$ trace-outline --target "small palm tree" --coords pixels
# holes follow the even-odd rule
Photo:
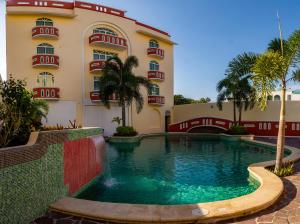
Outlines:
[[[255,102],[255,91],[250,82],[251,72],[252,67],[255,63],[257,56],[252,53],[244,53],[239,55],[231,61],[229,63],[228,67],[226,71],[226,77],[217,84],[217,92],[218,90],[217,103],[219,109],[222,109],[222,101],[229,100],[233,102],[233,114],[234,124],[237,125],[236,112],[236,108],[238,108],[239,115],[238,124],[240,124],[242,119],[242,110],[253,109]]]
[[[134,99],[136,106],[138,114],[142,110],[144,102],[143,96],[140,91],[140,86],[143,86],[149,91],[151,87],[151,82],[146,78],[141,76],[137,76],[133,73],[132,69],[138,66],[138,59],[134,56],[129,56],[123,64],[122,60],[118,56],[114,56],[106,61],[105,66],[103,70],[103,75],[100,79],[99,86],[101,99],[104,105],[110,108],[110,100],[111,95],[115,94],[117,98],[119,106],[121,106],[122,110],[122,126],[126,126],[126,117],[125,110],[126,106],[130,106]]]
[[[258,94],[257,96],[261,109],[265,111],[268,97],[278,84],[280,84],[281,90],[281,105],[279,125],[278,129],[277,150],[275,170],[275,173],[279,171],[282,166],[282,162],[284,150],[285,138],[285,128],[286,100],[286,93],[287,83],[292,80],[296,81],[300,81],[300,30],[296,30],[286,41],[281,38],[276,38],[269,43],[268,50],[264,54],[260,55],[253,69],[254,75],[252,79]]]

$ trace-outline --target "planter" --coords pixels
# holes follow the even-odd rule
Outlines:
[[[135,143],[140,142],[140,141],[142,137],[140,135],[136,135],[136,136],[125,137],[121,136],[113,136],[109,138],[108,139],[109,142],[116,143]]]

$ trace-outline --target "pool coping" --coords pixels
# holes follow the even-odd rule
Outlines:
[[[50,210],[91,219],[123,223],[189,223],[194,222],[201,223],[214,222],[244,216],[249,215],[264,209],[275,203],[282,193],[284,189],[281,179],[264,168],[274,165],[275,161],[269,161],[252,164],[248,167],[249,174],[259,181],[261,185],[257,190],[249,194],[235,198],[221,201],[182,205],[153,205],[129,204],[101,202],[65,197],[50,205],[49,208]],[[295,161],[300,160],[300,150],[294,147],[286,146],[285,148],[291,151],[290,155],[284,158],[284,162]],[[274,147],[276,145],[269,143],[243,138],[243,140],[255,143]],[[148,137],[153,135],[144,135]]]

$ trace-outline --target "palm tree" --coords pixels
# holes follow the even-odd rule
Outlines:
[[[122,126],[126,126],[126,117],[125,110],[126,106],[130,106],[134,99],[136,106],[138,114],[142,110],[144,102],[143,96],[140,91],[140,86],[144,86],[148,91],[151,86],[151,82],[147,78],[140,76],[135,76],[132,70],[133,68],[138,66],[138,59],[134,56],[130,56],[126,59],[124,64],[118,56],[115,56],[108,59],[105,64],[103,71],[103,76],[101,76],[99,83],[100,91],[99,91],[103,104],[109,108],[110,108],[110,100],[111,95],[115,94],[117,98],[119,106],[121,106],[122,110]]]
[[[239,55],[231,61],[229,63],[228,67],[226,71],[226,77],[217,84],[217,89],[218,93],[217,102],[219,109],[222,109],[222,101],[229,100],[233,102],[233,107],[234,125],[237,125],[236,112],[236,106],[238,109],[239,115],[238,124],[242,124],[241,123],[242,117],[242,110],[252,109],[255,103],[255,91],[250,82],[251,70],[256,61],[257,55],[250,53],[244,53]]]
[[[268,97],[278,84],[279,82],[281,89],[281,105],[279,125],[278,129],[277,148],[275,171],[276,174],[282,166],[282,162],[284,150],[285,138],[285,128],[286,100],[286,93],[287,83],[292,80],[296,81],[300,81],[300,71],[299,67],[300,63],[300,29],[291,34],[287,41],[281,38],[277,38],[271,41],[266,52],[258,57],[257,61],[253,69],[254,75],[252,79],[258,94],[257,96],[261,109],[265,111]]]

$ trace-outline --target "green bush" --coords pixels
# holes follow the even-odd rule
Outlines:
[[[247,135],[248,133],[245,127],[243,126],[242,126],[237,125],[233,126],[229,129],[228,130],[226,133],[232,135]]]
[[[269,170],[278,176],[281,177],[289,176],[293,174],[294,172],[294,164],[291,162],[287,163],[284,163],[281,168],[280,170],[279,168],[279,170],[275,172],[275,167],[273,166],[268,168],[268,170]]]
[[[129,126],[119,126],[118,128],[117,126],[116,133],[113,135],[118,136],[136,136],[137,134],[137,132],[135,131],[133,127]]]
[[[7,81],[0,81],[0,147],[12,146],[24,144],[26,143],[30,135],[31,131],[41,130],[42,124],[41,119],[46,116],[48,112],[48,105],[46,101],[33,99],[33,94],[26,89],[26,82],[23,80],[15,80],[10,75]]]

